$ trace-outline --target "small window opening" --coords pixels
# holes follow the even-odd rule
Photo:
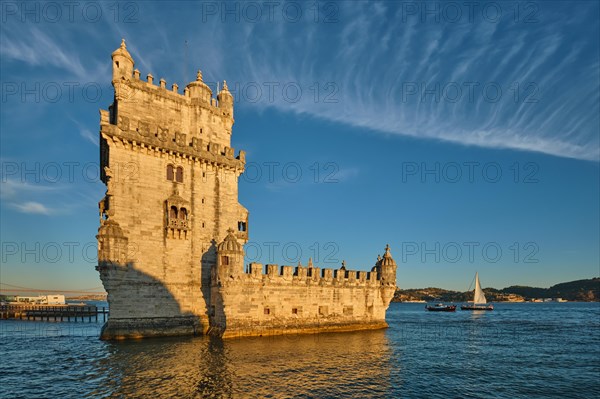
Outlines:
[[[265,315],[269,315],[270,313],[270,309],[267,307],[264,308],[264,313]]]
[[[174,180],[174,169],[173,165],[167,165],[167,180],[172,181]]]
[[[221,264],[225,266],[228,266],[229,264],[229,257],[227,256],[222,256],[221,259]]]
[[[183,183],[183,168],[181,167],[177,167],[176,172],[176,181],[182,183]]]
[[[298,314],[298,308],[292,308],[292,314]]]

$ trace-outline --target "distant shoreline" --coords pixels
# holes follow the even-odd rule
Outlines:
[[[524,286],[512,286],[501,289],[489,288],[483,288],[485,295],[489,302],[507,302],[518,303],[522,302],[537,303],[547,303],[554,299],[554,302],[566,301],[571,302],[600,302],[600,276],[591,279],[579,280],[557,284],[548,288],[544,288]],[[461,292],[432,287],[427,288],[405,289],[398,288],[395,293],[393,301],[398,302],[440,301],[445,302],[467,302],[473,298],[472,291]]]

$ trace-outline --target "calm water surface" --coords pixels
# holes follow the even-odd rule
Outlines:
[[[0,398],[249,398],[253,397],[280,398],[546,398],[600,398],[600,303],[531,304],[498,304],[494,312],[476,313],[469,312],[443,313],[425,312],[423,304],[392,304],[388,313],[388,330],[333,334],[254,338],[224,341],[206,338],[160,339],[113,343],[98,341],[101,324],[10,321],[0,321]]]

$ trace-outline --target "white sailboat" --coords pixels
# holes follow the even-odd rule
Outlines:
[[[483,291],[481,288],[480,280],[476,271],[475,280],[475,286],[473,302],[469,302],[468,304],[461,306],[461,310],[493,310],[494,308],[492,304],[487,304],[487,301]]]

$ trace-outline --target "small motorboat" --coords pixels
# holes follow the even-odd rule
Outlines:
[[[438,304],[431,306],[432,305],[427,305],[426,304],[425,309],[429,311],[450,312],[454,312],[456,309],[456,305],[445,305],[442,303],[438,303]]]

